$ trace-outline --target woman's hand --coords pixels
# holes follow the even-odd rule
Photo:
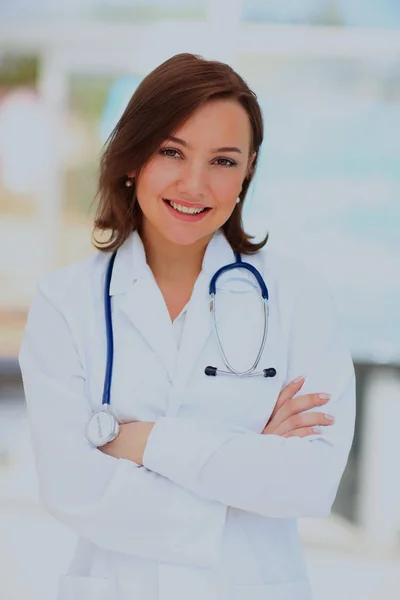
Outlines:
[[[155,423],[153,422],[145,422],[136,421],[132,422],[120,424],[120,432],[116,439],[98,448],[103,452],[116,458],[124,458],[141,465],[143,464],[143,456],[149,435]]]
[[[281,392],[279,396],[273,412],[267,424],[261,433],[265,435],[272,434],[284,437],[303,437],[321,432],[319,426],[323,425],[325,426],[333,424],[334,418],[321,412],[312,412],[306,413],[303,412],[316,406],[320,406],[328,402],[330,395],[325,393],[317,394],[309,394],[293,397],[301,388],[305,379],[300,377],[288,384]]]

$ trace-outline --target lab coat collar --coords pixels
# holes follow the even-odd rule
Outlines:
[[[210,280],[214,274],[218,269],[235,261],[234,253],[222,230],[218,230],[211,239],[207,247],[203,260],[202,271],[209,276]]]
[[[144,247],[138,232],[134,231],[127,239],[119,249],[116,256],[110,286],[110,296],[126,293],[133,283],[140,278],[147,278],[151,276],[151,271],[147,263]]]
[[[144,247],[138,231],[134,231],[127,239],[117,252],[110,284],[110,296],[126,293],[133,283],[139,279],[152,277],[151,270],[147,263]],[[218,230],[211,239],[206,249],[202,266],[202,271],[211,278],[218,269],[234,261],[234,253],[222,230]]]

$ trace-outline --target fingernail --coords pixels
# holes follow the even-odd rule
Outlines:
[[[297,383],[303,380],[304,382],[304,378],[303,376],[299,376],[292,381],[295,383]]]
[[[334,421],[334,417],[330,415],[325,414],[325,418],[330,421]]]
[[[326,400],[330,398],[331,396],[330,394],[324,393],[320,393],[319,396],[322,399],[326,399]]]
[[[315,426],[314,425],[313,430],[317,433],[321,433],[322,431],[321,427]]]

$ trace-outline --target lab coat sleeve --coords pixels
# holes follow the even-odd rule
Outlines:
[[[91,446],[85,438],[85,428],[92,411],[85,393],[85,374],[67,319],[40,288],[30,309],[19,357],[22,374],[36,469],[38,474],[40,498],[50,513],[77,533],[99,546],[109,550],[131,554],[147,559],[205,567],[211,566],[218,557],[226,513],[226,507],[212,500],[203,499],[160,475],[126,459],[116,459]]]
[[[288,381],[302,374],[306,379],[300,394],[327,392],[332,395],[326,406],[312,409],[334,415],[336,423],[323,429],[322,433],[303,438],[266,435],[239,428],[226,430],[223,426],[197,419],[164,417],[158,420],[151,433],[144,454],[143,464],[149,469],[167,477],[204,498],[211,499],[247,511],[274,518],[329,516],[348,457],[353,437],[355,416],[355,382],[353,364],[342,336],[331,295],[322,281],[314,277],[308,277],[298,289],[297,299],[289,313],[290,325],[287,337],[288,349]]]

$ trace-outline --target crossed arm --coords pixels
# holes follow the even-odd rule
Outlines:
[[[271,517],[325,516],[329,514],[347,459],[349,446],[348,435],[342,448],[328,433],[322,434],[321,425],[328,431],[334,424],[334,416],[314,410],[328,403],[330,395],[313,393],[294,397],[304,383],[293,381],[282,390],[271,417],[261,434],[244,430],[230,431],[215,427],[204,420],[192,419],[161,418],[156,422],[135,422],[124,424],[119,438],[99,449],[112,456],[131,460],[169,479],[205,499],[213,500],[244,510]],[[342,402],[346,402],[353,393],[354,378],[350,374]]]
[[[321,426],[330,427],[334,421],[333,416],[323,412],[305,412],[311,409],[326,404],[330,398],[330,394],[322,393],[305,394],[294,398],[304,383],[304,377],[298,377],[287,385],[280,393],[273,412],[262,432],[263,435],[279,435],[283,437],[307,437],[321,432]],[[115,440],[99,448],[104,453],[114,457],[127,459],[143,466],[143,457],[150,434],[156,423],[135,421],[133,422],[120,424],[120,434]]]

